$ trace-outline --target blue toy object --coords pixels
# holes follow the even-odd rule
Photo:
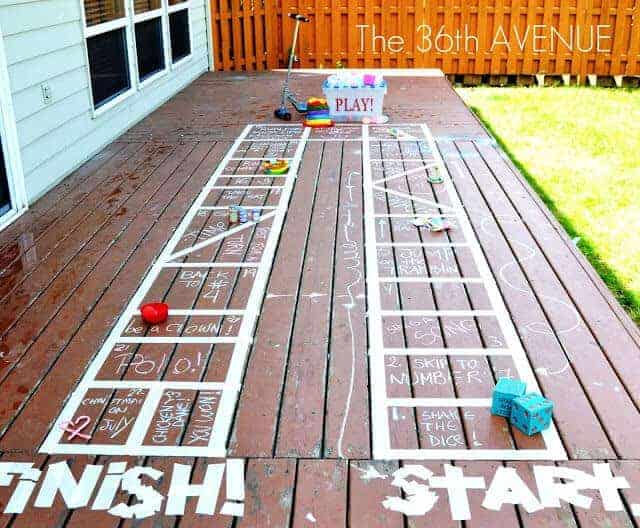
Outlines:
[[[513,400],[510,420],[513,425],[527,435],[532,435],[547,429],[550,425],[552,416],[553,402],[536,393],[532,393],[519,397]]]
[[[526,385],[523,381],[503,377],[499,379],[494,389],[492,399],[492,405],[491,410],[492,414],[509,418],[511,416],[512,406],[512,401],[516,398],[525,395],[526,391]]]

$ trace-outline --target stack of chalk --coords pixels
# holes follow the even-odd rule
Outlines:
[[[305,126],[313,128],[332,127],[334,123],[329,114],[329,108],[326,99],[313,97],[307,100],[307,109],[306,118],[304,122]]]

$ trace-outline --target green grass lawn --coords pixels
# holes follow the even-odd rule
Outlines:
[[[487,126],[572,237],[580,237],[578,245],[637,323],[640,324],[640,90],[631,90],[576,87],[520,88],[479,88],[459,88],[459,93]]]

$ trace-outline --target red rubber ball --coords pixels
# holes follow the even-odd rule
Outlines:
[[[162,323],[166,321],[168,317],[169,306],[164,303],[150,303],[143,305],[140,309],[141,317],[145,323],[154,325]]]

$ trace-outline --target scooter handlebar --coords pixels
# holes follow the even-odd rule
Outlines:
[[[288,15],[289,17],[298,21],[305,22],[309,22],[309,18],[299,14],[295,13],[289,13]]]

